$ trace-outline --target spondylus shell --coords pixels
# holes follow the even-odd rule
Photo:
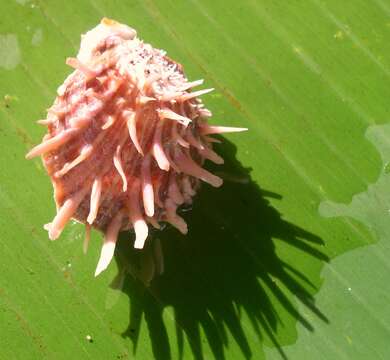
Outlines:
[[[52,240],[58,238],[67,222],[72,218],[86,224],[88,235],[91,226],[104,232],[105,238],[96,272],[96,276],[107,267],[112,258],[119,231],[133,228],[136,235],[134,246],[141,249],[148,235],[148,224],[158,228],[161,221],[168,222],[183,233],[187,232],[187,224],[176,212],[179,205],[191,203],[201,180],[217,187],[222,186],[222,180],[201,167],[206,158],[220,165],[224,160],[212,150],[212,143],[216,141],[209,134],[246,130],[242,128],[229,128],[208,125],[207,120],[211,115],[198,97],[213,89],[190,91],[195,87],[203,84],[202,80],[189,82],[183,72],[182,66],[166,56],[164,51],[156,49],[137,38],[136,31],[127,26],[105,18],[99,25],[82,36],[81,46],[77,58],[68,58],[66,63],[75,69],[57,90],[58,95],[45,120],[38,121],[49,129],[42,142],[27,153],[27,159],[41,154],[46,169],[53,183],[57,213],[52,222],[45,226]]]

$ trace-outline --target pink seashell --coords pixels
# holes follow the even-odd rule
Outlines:
[[[234,131],[242,131],[247,129],[211,126],[206,123],[211,114],[197,97],[212,90],[189,91],[192,87],[201,85],[203,80],[189,82],[186,78],[181,65],[168,58],[163,51],[155,49],[137,38],[135,30],[109,19],[103,19],[100,24],[83,36],[77,58],[67,59],[66,63],[76,69],[60,87],[54,105],[49,109],[47,118],[38,122],[48,127],[48,133],[40,144],[35,147],[25,156],[29,159],[41,154],[46,169],[53,183],[57,214],[51,223],[44,226],[52,240],[58,238],[66,224],[72,218],[86,224],[86,246],[89,239],[90,226],[103,231],[105,236],[100,258],[95,275],[106,269],[113,256],[118,233],[123,230],[134,229],[136,236],[134,246],[142,249],[148,235],[148,222],[158,229],[161,220],[170,223],[183,233],[187,233],[187,224],[177,213],[179,205],[191,203],[201,180],[217,187],[222,186],[222,180],[201,167],[206,159],[219,164],[224,161],[212,149],[213,139],[210,134]]]

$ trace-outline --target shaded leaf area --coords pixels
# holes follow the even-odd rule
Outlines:
[[[285,242],[321,262],[328,262],[328,257],[321,251],[322,239],[298,226],[283,219],[282,215],[271,206],[267,198],[283,201],[280,195],[260,188],[250,177],[250,169],[245,168],[235,159],[236,147],[224,138],[222,148],[226,161],[223,174],[229,179],[221,189],[217,190],[206,187],[202,189],[188,218],[190,231],[185,238],[172,229],[154,234],[162,242],[165,270],[161,276],[156,276],[150,285],[145,283],[145,272],[154,272],[149,253],[154,252],[152,241],[143,253],[130,248],[128,234],[122,234],[116,253],[119,271],[115,284],[122,283],[122,291],[128,295],[131,303],[129,325],[123,336],[131,339],[136,352],[142,317],[147,323],[155,359],[171,359],[170,341],[162,313],[167,305],[172,309],[175,322],[178,353],[183,357],[183,337],[187,337],[195,359],[205,359],[202,349],[202,332],[215,358],[223,360],[229,347],[228,334],[238,344],[242,358],[252,358],[266,338],[279,350],[281,357],[286,358],[277,335],[280,327],[295,327],[295,321],[285,321],[276,307],[281,307],[293,320],[297,321],[310,331],[314,331],[313,325],[298,311],[293,295],[321,320],[327,323],[327,316],[315,305],[313,294],[317,289],[301,270],[299,264],[286,263],[276,252],[274,241]],[[245,324],[242,320],[244,312],[249,321]]]
[[[332,221],[337,217],[344,217],[353,219],[365,225],[379,242],[343,254],[325,266],[321,275],[325,278],[324,285],[316,296],[316,303],[329,315],[331,326],[327,326],[312,317],[313,325],[321,335],[313,338],[311,333],[301,326],[297,325],[299,337],[296,343],[283,348],[290,359],[301,359],[309,352],[317,359],[326,359],[331,357],[344,360],[360,358],[389,359],[388,332],[390,328],[390,319],[387,305],[390,299],[388,288],[388,282],[390,247],[390,227],[389,218],[390,200],[388,195],[390,186],[390,175],[389,171],[390,157],[390,124],[370,126],[366,132],[366,138],[375,146],[382,160],[382,168],[377,180],[368,186],[366,191],[354,195],[349,204],[326,201],[322,202],[319,207],[320,214]],[[274,350],[268,349],[268,357],[278,357]]]

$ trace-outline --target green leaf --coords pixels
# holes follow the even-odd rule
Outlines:
[[[390,334],[388,264],[389,255],[389,152],[390,44],[390,3],[385,0],[357,0],[350,2],[331,0],[285,1],[264,0],[222,1],[191,0],[185,1],[80,0],[70,1],[2,0],[0,28],[0,220],[2,232],[0,243],[0,358],[9,359],[153,359],[368,359],[387,359],[390,355],[388,340]],[[70,72],[64,58],[76,55],[81,35],[97,24],[104,15],[129,25],[147,42],[168,52],[170,57],[183,64],[189,79],[205,78],[205,85],[217,88],[214,94],[204,95],[206,105],[214,114],[214,124],[249,127],[248,133],[227,135],[216,149],[225,159],[225,165],[212,168],[226,179],[221,189],[203,186],[191,210],[184,215],[189,225],[189,235],[181,236],[172,227],[156,233],[142,253],[132,250],[132,234],[122,233],[114,263],[99,278],[93,276],[103,236],[94,231],[88,256],[82,255],[83,226],[70,223],[58,241],[50,242],[42,226],[55,215],[51,184],[39,160],[27,161],[23,158],[30,147],[39,142],[45,132],[34,123],[44,115],[54,98],[56,89]],[[164,273],[148,283],[155,243],[161,242],[164,258]]]

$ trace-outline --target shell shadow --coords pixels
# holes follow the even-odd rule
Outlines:
[[[298,321],[310,331],[314,330],[308,320],[298,311],[292,293],[317,316],[327,323],[327,318],[316,306],[312,295],[317,289],[298,268],[284,261],[275,252],[275,241],[284,241],[322,262],[330,260],[319,248],[323,240],[301,228],[284,220],[279,212],[271,206],[267,198],[281,199],[280,195],[262,189],[250,179],[250,169],[244,168],[235,157],[236,147],[224,138],[216,150],[225,157],[224,173],[235,175],[237,181],[226,181],[222,188],[216,190],[204,185],[195,200],[193,210],[183,215],[190,226],[188,236],[182,236],[176,230],[169,227],[163,231],[154,233],[154,237],[160,239],[164,256],[164,273],[154,278],[148,287],[133,270],[140,263],[145,268],[153,248],[149,245],[144,252],[135,251],[129,244],[129,234],[121,234],[115,256],[119,269],[117,280],[122,277],[121,290],[129,296],[130,304],[129,326],[122,336],[130,338],[133,343],[133,352],[136,353],[140,326],[144,317],[148,328],[154,356],[156,360],[167,360],[172,358],[171,348],[166,325],[163,319],[164,308],[168,306],[173,309],[179,358],[183,358],[183,344],[186,337],[190,345],[194,358],[198,360],[204,359],[201,332],[205,335],[215,359],[225,359],[225,353],[229,345],[228,334],[233,338],[240,348],[244,359],[252,358],[252,350],[246,334],[248,329],[239,320],[245,314],[258,339],[258,344],[262,344],[265,337],[277,348],[282,358],[286,358],[277,337],[279,327],[284,326],[275,307],[275,303],[294,319],[292,326]]]

